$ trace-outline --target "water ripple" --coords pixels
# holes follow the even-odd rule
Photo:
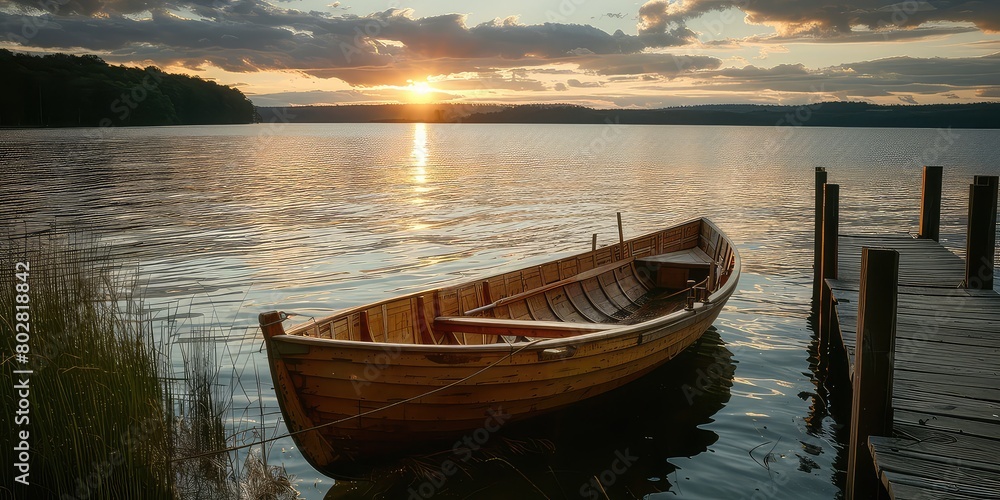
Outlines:
[[[619,126],[610,135],[604,126],[531,125],[353,124],[327,125],[172,127],[141,129],[0,130],[0,216],[5,234],[75,229],[103,239],[147,278],[146,303],[162,322],[188,327],[188,334],[210,330],[239,345],[240,358],[268,378],[255,327],[256,313],[281,306],[305,319],[388,296],[499,272],[589,248],[592,233],[602,246],[618,240],[614,212],[623,212],[626,235],[635,235],[695,216],[711,216],[740,246],[745,272],[739,291],[715,326],[733,359],[724,364],[731,381],[714,380],[712,359],[705,360],[706,379],[727,400],[687,427],[707,443],[642,468],[633,481],[694,498],[749,497],[769,486],[769,471],[762,470],[747,452],[765,441],[777,458],[772,467],[791,478],[773,497],[834,496],[838,446],[828,417],[800,429],[816,410],[797,394],[813,394],[806,349],[812,336],[806,324],[811,291],[813,168],[828,167],[831,181],[841,184],[842,225],[854,228],[914,230],[918,215],[921,157],[938,132],[930,130]],[[966,189],[973,174],[998,174],[1000,136],[994,131],[963,130],[950,149],[936,152],[935,163],[946,165],[941,239],[955,250],[963,247]],[[324,492],[310,489],[316,475],[284,440],[284,461],[302,479],[306,497],[321,498]],[[262,394],[270,428],[279,416],[273,393]],[[660,437],[657,445],[673,450],[671,438]],[[721,472],[740,481],[716,481]],[[703,373],[689,375],[699,385]]]

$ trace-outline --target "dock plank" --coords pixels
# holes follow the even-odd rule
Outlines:
[[[922,397],[934,397],[938,395],[949,397],[955,396],[964,398],[996,403],[1000,403],[1000,388],[992,387],[971,387],[942,382],[940,378],[933,374],[922,379],[913,380],[898,376],[894,381],[894,394],[902,396],[908,391],[912,393],[911,399]]]
[[[877,468],[880,475],[889,475],[889,483],[898,483],[955,494],[972,496],[978,498],[1000,498],[1000,472],[987,468],[975,468],[969,463],[957,464],[939,460],[934,460],[929,457],[941,458],[940,454],[914,453],[913,447],[906,451],[905,440],[889,438],[871,437],[868,443],[873,455],[876,459]]]
[[[892,406],[895,437],[869,436],[868,443],[879,475],[893,499],[943,499],[1000,498],[1000,324],[1000,296],[995,291],[964,289],[965,260],[936,242],[898,235],[839,235],[838,276],[822,283],[830,290],[839,331],[838,350],[848,358],[849,374],[853,375],[857,333],[862,248],[892,248],[899,252],[899,274]]]
[[[916,487],[896,482],[889,486],[891,498],[895,500],[980,500],[978,496],[965,495],[952,492],[928,490],[920,487]],[[888,482],[884,478],[882,482]]]
[[[965,264],[962,258],[949,251],[933,240],[919,239],[903,236],[867,235],[841,235],[839,239],[839,250],[838,279],[860,282],[860,269],[861,251],[862,247],[883,248],[892,248],[900,252],[899,267],[899,283],[904,286],[959,287],[964,280]]]
[[[914,381],[923,384],[932,381],[958,388],[989,389],[997,389],[996,381],[989,378],[984,378],[978,375],[960,374],[946,374],[916,370],[912,370],[910,366],[897,368],[895,372],[895,380],[900,381]]]
[[[1000,441],[932,430],[925,427],[905,425],[895,425],[894,431],[900,441],[906,441],[899,446],[902,454],[913,453],[925,454],[929,459],[955,464],[968,464],[973,467],[1000,472],[1000,465],[996,461],[1000,453]]]

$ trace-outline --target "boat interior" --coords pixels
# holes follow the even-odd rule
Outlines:
[[[623,325],[645,322],[684,308],[689,300],[704,300],[726,282],[734,264],[734,251],[727,239],[710,223],[696,220],[689,223],[576,255],[470,282],[409,295],[344,311],[333,316],[293,327],[287,334],[363,342],[444,345],[471,345],[501,343],[540,338],[561,338],[617,328]]]

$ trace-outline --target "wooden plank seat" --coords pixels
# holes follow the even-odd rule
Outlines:
[[[635,260],[640,263],[645,263],[667,265],[674,267],[699,268],[707,268],[713,263],[713,259],[704,251],[700,248],[697,247],[689,249],[668,253],[639,258]]]
[[[700,281],[704,278],[712,276],[714,260],[705,251],[698,247],[635,259],[636,263],[655,275],[655,286],[676,290],[687,288],[689,280]]]
[[[437,332],[465,333],[519,337],[546,338],[565,338],[583,334],[622,328],[622,325],[591,323],[575,323],[552,321],[519,320],[492,318],[458,317],[435,317],[433,328]]]

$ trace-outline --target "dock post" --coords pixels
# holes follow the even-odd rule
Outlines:
[[[896,325],[899,254],[896,250],[863,247],[862,252],[858,312],[857,335],[853,384],[853,398],[847,474],[846,498],[850,500],[885,497],[868,445],[868,436],[891,436],[893,416],[892,401],[893,371]]]
[[[592,236],[592,251],[596,251],[597,247],[597,233],[593,233]]]
[[[939,166],[925,166],[923,170],[923,181],[919,231],[918,238],[939,241],[942,192],[942,184],[943,168]]]
[[[820,335],[828,341],[830,334],[830,325],[832,317],[832,294],[828,291],[825,283],[825,279],[836,279],[838,275],[839,229],[839,184],[824,184],[823,218],[823,234],[819,283],[820,289],[820,306],[819,323]]]
[[[823,204],[824,190],[824,186],[827,182],[827,173],[825,168],[818,166],[815,170],[815,213],[814,244],[814,260],[813,264],[814,274],[814,297],[817,301],[820,297],[820,289],[822,284],[820,270],[822,254]]]
[[[965,278],[966,288],[990,290],[993,288],[993,278],[995,266],[994,260],[998,201],[998,176],[974,176],[974,182],[970,187],[970,194],[968,216],[966,274]]]

